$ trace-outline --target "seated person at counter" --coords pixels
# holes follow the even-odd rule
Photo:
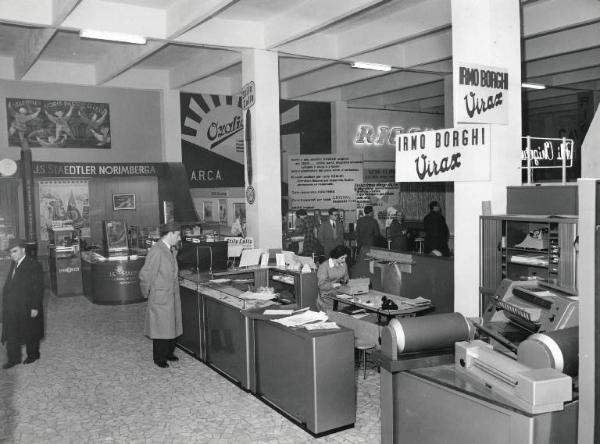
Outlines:
[[[348,282],[349,278],[348,268],[346,260],[350,252],[348,248],[343,245],[336,245],[329,253],[329,259],[320,264],[317,273],[317,280],[319,291],[319,295],[317,301],[317,307],[322,311],[333,310],[333,302],[329,299],[323,297],[323,295]]]

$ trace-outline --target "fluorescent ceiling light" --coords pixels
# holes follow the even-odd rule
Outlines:
[[[97,39],[138,44],[146,44],[146,38],[139,35],[105,31],[82,29],[79,34],[81,38]]]
[[[390,65],[386,65],[374,63],[364,62],[354,62],[350,65],[354,68],[366,69],[382,71],[391,71],[392,67]]]
[[[520,85],[524,88],[531,89],[538,89],[536,90],[546,89],[546,86],[542,84],[530,83],[522,83],[522,85]]]

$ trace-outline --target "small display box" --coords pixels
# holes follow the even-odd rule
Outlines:
[[[55,227],[48,230],[49,242],[49,263],[51,286],[52,290],[56,296],[61,296],[80,295],[82,291],[81,259],[78,238],[76,230],[72,227]]]

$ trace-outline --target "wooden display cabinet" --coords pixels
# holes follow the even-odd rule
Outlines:
[[[487,297],[493,296],[502,279],[506,278],[514,280],[541,279],[572,293],[577,293],[576,273],[577,251],[577,218],[572,216],[559,217],[543,216],[518,216],[504,215],[502,216],[481,216],[480,221],[480,293],[481,297],[480,313],[484,310],[487,303]]]

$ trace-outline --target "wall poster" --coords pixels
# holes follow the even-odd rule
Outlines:
[[[233,96],[187,93],[180,93],[182,161],[186,169],[190,188],[207,188],[244,187],[244,152],[241,96]]]
[[[356,203],[356,196],[353,184],[362,182],[363,176],[363,165],[362,158],[357,156],[325,155],[288,156],[290,209],[310,208],[321,209],[327,209],[333,207],[346,210],[354,210]]]
[[[71,225],[75,228],[81,229],[81,236],[87,238],[91,237],[89,215],[89,185],[88,180],[53,180],[51,181],[39,181],[39,196],[40,204],[39,208],[40,220],[40,240],[48,240],[48,228]]]
[[[111,149],[111,134],[109,104],[103,103],[56,100],[48,100],[13,98],[6,98],[8,138],[9,146],[20,147],[22,138],[26,138],[30,147],[71,148],[94,148]]]

